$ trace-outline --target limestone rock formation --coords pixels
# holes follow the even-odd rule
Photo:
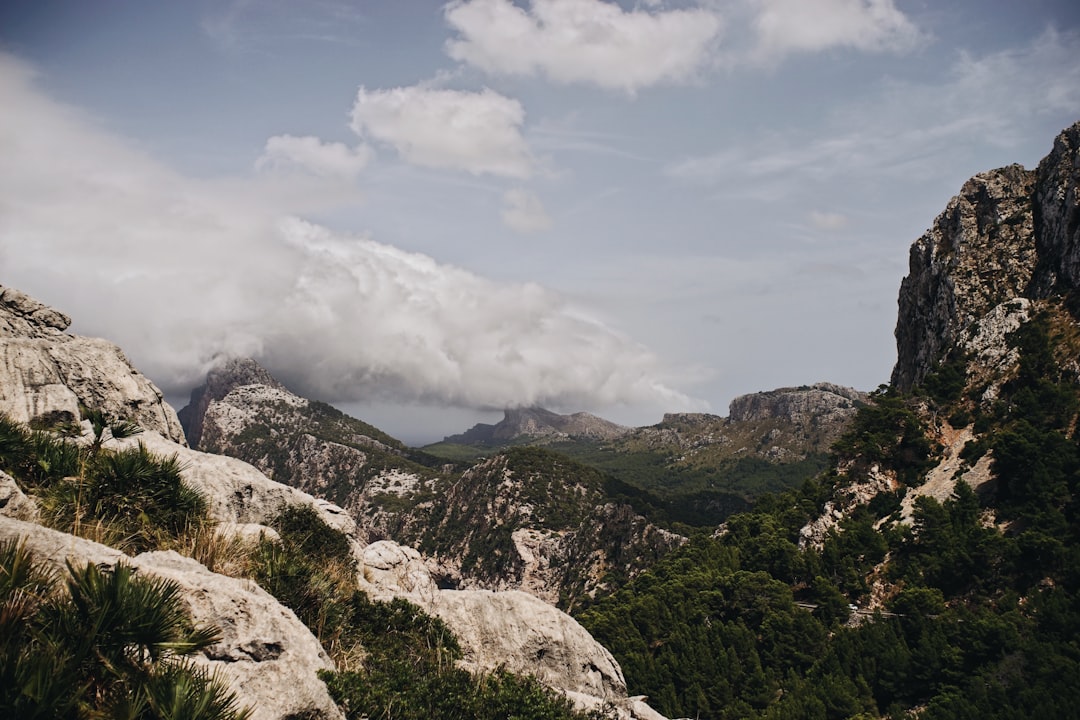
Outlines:
[[[177,455],[181,465],[181,476],[184,483],[202,493],[207,500],[209,513],[214,520],[223,523],[246,523],[267,524],[286,507],[304,505],[313,507],[326,523],[349,536],[356,536],[356,525],[343,509],[327,501],[317,499],[298,489],[272,481],[248,463],[229,457],[198,452],[152,432],[144,432],[121,441],[109,441],[108,447],[128,447],[141,443],[157,455],[166,456]]]
[[[0,470],[0,515],[17,519],[33,522],[37,520],[39,515],[39,510],[36,502],[22,491],[12,477]]]
[[[1036,243],[1040,261],[1030,293],[1031,297],[1046,297],[1049,292],[1080,287],[1080,121],[1065,130],[1056,138],[1052,151],[1038,166],[1034,202]]]
[[[758,422],[771,419],[779,419],[798,425],[806,425],[812,422],[822,423],[845,422],[858,407],[867,402],[867,394],[853,389],[825,382],[808,386],[793,388],[785,388],[739,396],[730,402],[728,420],[733,423]]]
[[[461,643],[466,667],[475,671],[490,671],[502,668],[518,674],[532,674],[542,682],[567,694],[580,708],[593,709],[608,705],[615,708],[620,717],[650,720],[661,717],[640,698],[628,698],[622,671],[610,653],[571,617],[527,593],[518,591],[496,592],[485,590],[439,590],[418,552],[389,541],[380,541],[365,548],[361,556],[364,583],[373,597],[404,597],[442,619],[453,631]]]
[[[196,451],[185,445],[175,416],[155,387],[133,369],[115,346],[65,334],[68,318],[6,287],[0,294],[0,373],[0,410],[24,421],[46,414],[51,418],[77,419],[79,402],[140,422],[146,430],[131,438],[106,441],[108,449],[143,444],[154,454],[178,457],[183,482],[202,493],[220,532],[242,538],[275,537],[266,525],[286,506],[311,506],[327,524],[345,533],[359,562],[358,582],[382,598],[402,596],[444,617],[452,630],[461,634],[472,667],[530,672],[587,707],[614,701],[623,717],[655,718],[655,713],[637,699],[628,700],[620,671],[609,654],[567,615],[524,593],[459,592],[439,589],[419,552],[389,542],[363,547],[356,524],[343,508],[271,479],[243,460]],[[61,568],[66,559],[110,565],[125,561],[137,570],[177,581],[195,622],[220,626],[222,639],[195,661],[222,675],[257,720],[334,719],[342,717],[316,672],[333,666],[321,646],[296,616],[252,582],[217,575],[195,561],[172,552],[145,553],[132,559],[111,548],[47,528],[35,523],[36,506],[7,475],[0,473],[0,538],[24,538],[33,553]],[[236,363],[222,385],[245,384],[225,390],[211,385],[201,397],[208,398],[202,417],[213,414],[214,405],[237,393],[235,403],[224,403],[215,420],[223,427],[252,408],[252,397],[270,407],[296,408],[315,404],[292,395],[250,366]],[[390,474],[378,485],[383,491],[404,487],[401,474]],[[393,439],[365,436],[369,449],[381,445],[393,452]],[[321,417],[339,423],[340,413],[324,411]],[[358,427],[347,422],[332,426],[338,431]]]
[[[430,554],[429,564],[444,585],[462,588],[501,590],[523,589],[554,605],[564,598],[596,593],[610,577],[629,577],[684,541],[681,536],[660,530],[626,507],[603,509],[602,479],[595,471],[544,464],[527,473],[512,471],[503,455],[480,462],[462,475],[414,463],[402,443],[330,407],[294,395],[251,360],[233,360],[210,373],[205,386],[193,392],[192,403],[182,413],[189,431],[198,426],[200,449],[245,459],[276,480],[339,503],[359,524],[359,535],[370,541],[388,538],[407,545],[424,543]],[[583,413],[567,417],[546,413],[581,429],[612,425]],[[547,411],[520,411],[516,427],[534,427]]]
[[[824,453],[846,428],[860,406],[868,402],[868,394],[854,389],[826,382],[806,386],[781,388],[739,396],[730,401],[728,417],[697,413],[668,413],[658,425],[637,429],[621,441],[623,445],[643,444],[650,449],[679,451],[679,463],[689,465],[708,463],[715,464],[742,457],[757,457],[774,462],[793,462]]]
[[[156,431],[178,443],[186,444],[178,418],[161,393],[147,378],[133,368],[119,348],[104,340],[71,335],[64,332],[70,323],[66,316],[11,288],[0,286],[0,412],[21,423],[38,419],[78,421],[80,404],[134,422],[144,428]]]
[[[296,616],[253,582],[214,574],[197,562],[171,551],[146,553],[130,558],[115,549],[37,525],[0,516],[0,538],[19,538],[36,556],[63,571],[65,561],[112,566],[121,561],[141,573],[148,573],[177,583],[196,625],[212,624],[221,630],[221,639],[194,659],[195,663],[224,678],[243,706],[252,708],[252,720],[285,720],[301,717],[336,719],[343,717],[316,672],[334,667],[317,640]]]
[[[363,521],[363,531],[373,540],[387,533],[381,522],[383,500],[395,506],[394,497],[423,490],[438,472],[409,460],[410,451],[402,443],[366,423],[346,415],[326,404],[309,400],[291,392],[251,359],[230,359],[209,372],[205,385],[193,391],[190,404],[179,412],[191,444],[202,450],[245,460],[276,481],[334,501]]]
[[[193,390],[189,404],[177,413],[188,441],[192,447],[199,447],[203,431],[203,421],[206,412],[212,402],[222,400],[235,388],[256,385],[278,390],[285,390],[282,385],[253,360],[246,358],[228,358],[211,370],[207,375],[205,384]]]
[[[962,333],[996,307],[1017,298],[1042,299],[1052,293],[1080,287],[1080,199],[1077,188],[1080,175],[1080,122],[1059,134],[1052,151],[1033,172],[1016,165],[980,174],[967,181],[927,232],[910,248],[909,273],[901,284],[896,334],[898,357],[891,380],[900,390],[911,390],[962,337]]]

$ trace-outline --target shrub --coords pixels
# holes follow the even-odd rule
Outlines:
[[[78,567],[68,563],[68,578],[63,590],[57,592],[53,575],[35,562],[30,552],[10,539],[0,543],[0,716],[15,718],[111,717],[147,720],[190,718],[194,720],[243,720],[249,712],[238,708],[235,696],[219,681],[185,662],[183,658],[214,643],[219,635],[215,627],[194,628],[184,609],[177,585],[167,580],[138,577],[125,565],[102,569],[92,563]]]

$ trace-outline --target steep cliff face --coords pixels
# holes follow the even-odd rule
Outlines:
[[[886,399],[875,412],[877,427],[864,427],[867,433],[890,425],[906,435],[907,448],[889,447],[891,459],[906,454],[907,476],[899,465],[864,460],[869,448],[855,444],[849,453],[842,452],[838,473],[841,478],[822,515],[802,528],[802,541],[817,546],[854,511],[885,491],[903,496],[894,521],[911,524],[920,498],[948,499],[961,481],[980,492],[990,505],[1010,495],[1002,492],[994,445],[1002,435],[1014,432],[1013,420],[1021,420],[1029,427],[1050,423],[1049,432],[1067,431],[1080,368],[1080,323],[1076,312],[1080,273],[1080,126],[1080,122],[1063,131],[1035,172],[1015,165],[977,175],[966,183],[927,232],[911,248],[909,274],[901,284],[896,332],[898,356],[892,379],[895,390],[913,397]]]
[[[1038,166],[1034,205],[1036,241],[1040,262],[1031,292],[1032,297],[1044,297],[1056,290],[1060,291],[1080,287],[1080,188],[1080,121],[1064,131],[1056,138],[1052,151]]]
[[[998,304],[1023,294],[1031,281],[1037,260],[1033,229],[1032,196],[1036,175],[1016,164],[1008,167],[978,175],[964,184],[959,195],[952,199],[927,232],[913,244],[910,252],[908,276],[902,282],[899,298],[899,317],[896,331],[898,358],[892,377],[892,383],[905,391],[920,382],[941,357],[944,350],[954,344],[961,331]]]
[[[1079,122],[1059,134],[1052,151],[1033,172],[1015,165],[977,175],[965,184],[928,231],[910,248],[909,273],[901,284],[896,332],[898,359],[892,375],[892,383],[904,392],[919,384],[969,327],[996,307],[1016,298],[1043,299],[1051,294],[1080,286],[1080,200],[1077,192],[1080,127]]]
[[[0,286],[0,412],[21,423],[42,419],[57,421],[74,421],[80,418],[80,405],[100,410],[115,418],[125,418],[148,430],[153,430],[179,443],[186,444],[179,420],[158,389],[132,366],[119,348],[104,340],[67,334],[70,318],[12,288]]]

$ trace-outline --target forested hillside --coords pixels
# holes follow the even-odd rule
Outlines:
[[[760,500],[753,512],[732,516],[716,536],[700,536],[622,590],[579,614],[579,619],[617,655],[632,691],[646,693],[665,715],[705,718],[838,718],[918,713],[920,718],[1077,717],[1080,699],[1080,449],[1075,435],[1080,396],[1075,364],[1080,353],[1076,296],[1034,304],[1031,319],[1006,336],[1015,364],[1001,377],[959,349],[948,356],[910,393],[884,387],[835,446],[830,470],[796,490]],[[954,467],[952,490],[942,503],[926,488],[948,456],[941,439],[960,426],[972,433]],[[829,511],[843,516],[816,545],[807,529]],[[852,494],[874,474],[888,477],[888,487],[855,499]],[[988,479],[972,472],[984,457],[990,464]],[[901,498],[907,495],[913,512],[907,522]]]

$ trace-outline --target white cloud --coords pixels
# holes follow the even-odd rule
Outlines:
[[[849,218],[841,213],[831,212],[824,212],[815,210],[810,212],[809,219],[812,226],[821,230],[833,231],[845,228],[849,222]]]
[[[706,155],[684,159],[667,167],[668,175],[688,180],[745,184],[748,179],[789,183],[824,182],[839,177],[896,175],[904,178],[933,179],[956,164],[954,159],[978,143],[1008,148],[1030,140],[1031,127],[1047,121],[1046,136],[1061,130],[1054,117],[1075,118],[1080,112],[1080,34],[1047,31],[1027,46],[978,57],[962,52],[940,82],[923,84],[895,81],[883,84],[877,95],[836,109],[826,130],[763,135],[754,142],[746,142]]]
[[[566,407],[645,402],[670,408],[691,404],[661,380],[658,358],[640,344],[582,314],[558,295],[533,284],[497,283],[419,255],[287,217],[287,195],[261,197],[262,184],[245,181],[216,182],[183,177],[95,126],[75,110],[54,103],[35,89],[27,68],[0,54],[0,105],[17,110],[0,114],[0,254],[1,282],[21,289],[74,315],[76,332],[106,337],[122,346],[139,368],[170,392],[189,390],[219,353],[255,355],[302,391],[330,400],[383,398],[399,402],[415,399],[471,407],[540,403]]]
[[[521,179],[529,177],[534,172],[535,160],[521,132],[526,113],[521,103],[485,88],[481,93],[431,88],[420,85],[370,91],[361,86],[352,110],[352,128],[358,135],[392,146],[406,162],[425,167],[466,171],[475,175],[488,174]]]
[[[255,163],[258,170],[285,171],[302,170],[321,177],[331,177],[349,180],[356,178],[371,160],[372,150],[368,146],[361,144],[353,149],[340,142],[324,142],[315,136],[305,136],[299,137],[286,134],[271,137],[267,141],[263,153]]]
[[[502,219],[507,226],[520,233],[528,233],[537,232],[549,229],[551,225],[551,219],[544,207],[539,197],[532,192],[522,188],[513,188],[506,191],[503,196],[504,208],[502,212]]]
[[[616,4],[599,0],[530,0],[528,10],[517,7],[509,0],[457,0],[444,7],[446,21],[459,35],[446,43],[449,56],[491,74],[512,75],[543,74],[554,82],[590,84],[631,93],[657,84],[688,81],[710,64],[724,25],[718,14],[705,9],[650,11],[640,9],[625,11]]]
[[[897,52],[911,49],[920,42],[922,35],[916,26],[894,5],[893,0],[756,0],[756,16],[753,23],[758,45],[756,53],[760,59],[775,60],[794,52],[816,52],[835,47],[848,47],[869,52]]]

